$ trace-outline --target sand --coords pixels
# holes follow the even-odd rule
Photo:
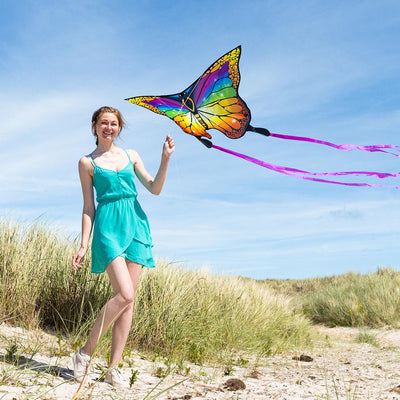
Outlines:
[[[98,382],[99,370],[95,370],[84,389],[90,388],[82,398],[103,399],[143,399],[151,392],[147,399],[169,388],[157,398],[174,400],[203,399],[217,400],[228,399],[240,400],[277,399],[281,400],[314,399],[349,399],[353,400],[380,399],[400,400],[400,334],[400,330],[381,329],[367,331],[368,335],[376,340],[375,344],[357,343],[356,338],[361,330],[353,328],[330,328],[318,326],[321,338],[312,348],[302,352],[294,351],[261,360],[257,366],[250,356],[242,355],[242,366],[234,366],[228,371],[226,366],[201,366],[188,363],[175,369],[180,373],[171,373],[164,378],[159,377],[167,369],[162,360],[151,360],[140,354],[133,354],[126,360],[122,370],[128,381],[135,372],[137,378],[130,389],[117,389],[103,382]],[[38,330],[28,331],[3,324],[0,328],[0,399],[4,400],[32,398],[43,399],[72,399],[80,385],[72,379],[72,361],[67,346],[59,337]],[[13,344],[17,345],[16,357],[11,357]],[[96,360],[99,365],[105,364],[100,360]]]

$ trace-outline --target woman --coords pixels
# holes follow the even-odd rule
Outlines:
[[[174,141],[169,135],[164,142],[160,166],[155,178],[147,172],[141,159],[135,150],[123,150],[113,143],[125,125],[120,112],[112,107],[103,107],[94,112],[92,119],[93,134],[97,137],[97,148],[90,154],[81,158],[79,162],[79,172],[83,195],[82,232],[81,247],[73,257],[73,266],[76,270],[82,267],[82,259],[86,253],[91,232],[93,226],[92,257],[92,273],[107,272],[114,294],[101,311],[91,331],[86,343],[73,357],[75,377],[80,383],[87,372],[91,357],[101,336],[109,327],[113,326],[110,362],[105,381],[115,386],[128,387],[117,367],[121,359],[131,325],[135,294],[142,267],[155,267],[152,251],[152,243],[148,221],[136,198],[137,194],[134,181],[135,174],[148,191],[156,195],[160,194],[166,177],[169,160],[174,150]],[[95,209],[93,186],[96,190],[98,205]]]

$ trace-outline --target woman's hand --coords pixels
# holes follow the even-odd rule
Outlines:
[[[86,248],[81,247],[78,252],[74,255],[72,260],[72,264],[75,270],[82,268],[83,264],[81,261],[85,255],[86,253]]]
[[[162,155],[168,159],[169,159],[173,152],[174,152],[175,146],[173,138],[169,135],[168,134],[164,143]]]

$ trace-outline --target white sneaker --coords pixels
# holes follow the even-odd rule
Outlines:
[[[90,358],[85,357],[81,355],[78,350],[78,352],[77,353],[72,355],[73,362],[74,368],[74,377],[78,382],[82,382],[82,381],[87,373],[90,365]]]
[[[105,376],[104,382],[105,382],[119,388],[129,388],[128,382],[126,381],[122,375],[121,371],[116,367],[111,367],[108,371]]]

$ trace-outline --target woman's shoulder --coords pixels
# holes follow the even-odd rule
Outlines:
[[[80,165],[81,163],[85,164],[87,163],[91,163],[92,159],[92,153],[85,155],[83,155],[79,160]]]
[[[93,169],[93,164],[92,155],[90,154],[89,154],[82,156],[79,160],[79,164],[78,162],[79,167],[86,169]]]
[[[133,164],[134,163],[135,165],[135,163],[139,158],[140,160],[140,157],[137,151],[136,151],[132,149],[126,149],[126,151],[130,158]]]

